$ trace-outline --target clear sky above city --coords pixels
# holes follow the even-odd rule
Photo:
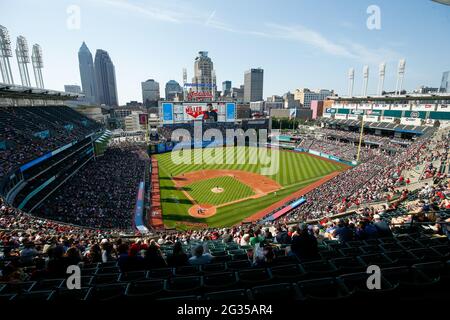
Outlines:
[[[219,88],[223,80],[231,80],[234,86],[242,85],[245,70],[254,67],[262,67],[265,71],[264,96],[284,93],[300,87],[336,89],[337,93],[345,95],[347,91],[347,72],[350,67],[355,67],[355,94],[361,93],[363,64],[368,64],[370,68],[369,93],[376,93],[378,64],[383,61],[387,63],[386,71],[385,90],[394,90],[398,58],[406,58],[405,88],[410,91],[420,85],[438,87],[442,72],[450,69],[450,7],[427,0],[330,0],[292,1],[230,0],[226,1],[136,0],[25,0],[9,1],[1,0],[0,5],[0,24],[8,28],[15,49],[16,36],[26,36],[30,47],[36,42],[42,46],[44,58],[44,81],[47,88],[63,90],[64,84],[80,84],[77,52],[83,40],[94,55],[97,48],[108,51],[115,65],[119,100],[121,104],[131,100],[141,101],[141,81],[152,78],[159,82],[162,97],[165,83],[172,78],[182,84],[182,68],[187,68],[189,83],[193,75],[193,61],[199,50],[208,51],[213,61]],[[20,82],[15,57],[13,67],[15,83]],[[380,9],[379,19],[373,21],[374,13],[372,4]]]

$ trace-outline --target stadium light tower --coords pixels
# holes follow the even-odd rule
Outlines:
[[[362,96],[367,96],[368,81],[369,75],[369,68],[366,64],[363,68],[363,89]]]
[[[11,43],[8,31],[4,26],[0,25],[0,71],[2,75],[3,82],[6,84],[13,84],[13,78],[9,58],[12,57]]]
[[[36,85],[37,88],[44,88],[44,84],[43,80],[42,71],[43,66],[42,51],[40,45],[36,44],[34,44],[32,48],[32,63],[35,77]]]
[[[381,62],[379,66],[379,79],[377,89],[377,95],[381,96],[383,92],[384,82],[385,76],[386,64],[385,62]]]
[[[403,85],[403,81],[405,72],[405,67],[406,63],[405,59],[400,59],[399,62],[398,66],[397,77],[395,93],[399,95],[401,93]]]
[[[32,86],[31,85],[28,69],[28,63],[30,62],[28,45],[26,40],[24,36],[20,36],[17,38],[16,49],[16,56],[18,63],[19,71],[21,79],[22,85],[28,87]]]
[[[351,97],[353,96],[354,78],[354,74],[355,74],[354,68],[350,68],[348,72],[348,96]]]

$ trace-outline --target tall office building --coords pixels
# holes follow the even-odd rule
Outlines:
[[[212,60],[208,56],[208,51],[200,51],[198,56],[195,58],[194,67],[194,77],[192,78],[193,86],[193,92],[205,92],[210,93],[212,96],[216,90],[215,89],[216,84],[215,81],[215,75]]]
[[[244,77],[244,102],[248,102],[261,101],[263,100],[263,81],[264,71],[260,67],[256,69],[251,69],[245,72]]]
[[[141,83],[142,89],[142,95],[143,103],[146,107],[150,107],[157,106],[157,103],[160,98],[160,92],[159,83],[157,82],[153,79],[150,79],[146,81]]]
[[[85,96],[86,100],[92,103],[97,103],[97,88],[96,84],[95,79],[94,65],[92,55],[84,41],[79,50],[78,54],[80,75],[81,80],[82,90]]]
[[[175,98],[183,93],[182,87],[180,85],[177,81],[173,80],[170,80],[166,83],[165,88],[165,98],[167,101],[171,101],[175,100]]]
[[[100,49],[96,51],[94,66],[95,74],[95,81],[97,85],[97,98],[98,103],[103,104],[110,106],[118,106],[117,88],[116,83],[115,68],[109,56],[108,52]]]
[[[232,84],[232,82],[228,80],[222,82],[222,95],[225,96],[230,96],[231,92]]]
[[[442,78],[441,80],[441,84],[439,90],[439,92],[448,93],[450,92],[450,86],[449,79],[450,71],[445,71],[447,72],[443,72]]]

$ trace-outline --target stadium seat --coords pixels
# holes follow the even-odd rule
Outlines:
[[[348,248],[343,248],[339,249],[339,252],[343,255],[341,256],[348,257],[360,255],[366,253],[359,248],[361,247],[346,247]]]
[[[90,289],[89,287],[81,287],[81,288],[82,289],[72,290],[65,288],[60,288],[56,291],[54,292],[52,300],[56,302],[64,302],[81,301],[85,300],[88,293]]]
[[[290,255],[292,256],[281,256],[274,259],[269,265],[272,266],[279,266],[286,265],[295,264],[300,262],[298,258],[294,255]]]
[[[377,245],[364,245],[359,248],[366,254],[380,253],[382,252],[381,248]]]
[[[367,245],[367,243],[363,241],[355,240],[357,241],[350,241],[346,242],[347,247],[351,248],[355,248],[360,247],[366,245]]]
[[[259,268],[257,269],[245,270],[241,270],[237,272],[237,278],[240,284],[241,284],[247,287],[250,286],[258,285],[268,283],[272,280],[272,276],[271,274],[267,269],[263,268]]]
[[[209,253],[215,257],[226,256],[228,255],[228,252],[225,250],[213,250]]]
[[[227,254],[225,255],[216,256],[212,255],[214,256],[213,261],[214,262],[225,262],[230,261],[232,260],[232,256]]]
[[[8,294],[0,294],[0,303],[6,303],[12,301],[16,298],[17,294],[13,294],[12,293]]]
[[[441,285],[447,288],[450,284],[450,262],[445,263],[440,261],[434,261],[430,262],[415,264],[411,267],[414,269],[419,270],[426,275],[429,279],[437,279],[440,281]]]
[[[379,246],[383,252],[391,251],[395,251],[404,250],[404,248],[396,242],[393,242],[389,243],[384,243],[379,245]]]
[[[401,246],[406,250],[411,249],[423,248],[423,247],[418,241],[411,239],[405,239],[407,240],[400,241],[397,243]]]
[[[321,301],[326,300],[338,300],[350,297],[350,293],[343,283],[333,278],[329,277],[327,278],[322,278],[297,282],[298,287],[302,296],[304,296],[307,300],[311,300],[313,301],[317,300]]]
[[[432,248],[416,248],[414,249],[410,249],[409,252],[410,252],[416,256],[420,261],[421,262],[426,262],[440,260],[444,260],[444,257],[437,251]]]
[[[386,255],[379,253],[375,254],[367,254],[358,256],[358,260],[359,259],[365,264],[369,266],[370,265],[376,265],[380,267],[386,267],[394,265],[394,262],[389,258]]]
[[[173,269],[171,268],[156,268],[158,269],[153,269],[149,270],[147,276],[148,278],[165,279],[169,278],[173,276]]]
[[[379,245],[381,243],[379,239],[367,239],[362,241],[367,245]]]
[[[248,259],[248,255],[245,251],[244,253],[241,253],[231,254],[231,260],[243,260]]]
[[[388,295],[392,297],[397,286],[394,286],[381,275],[380,282],[380,289],[369,289],[367,285],[367,281],[369,276],[366,272],[355,273],[345,274],[338,276],[337,279],[343,282],[346,287],[352,294],[356,298],[360,297],[364,299],[369,297],[372,301],[376,298],[381,298],[380,295],[382,295],[384,299],[389,298]]]
[[[439,280],[429,278],[422,272],[420,270],[407,267],[393,267],[391,268],[382,268],[381,273],[393,286],[397,286],[401,292],[401,296],[407,297],[408,298],[414,296],[418,299],[428,292],[433,290],[436,286]]]
[[[233,272],[225,272],[221,273],[209,274],[203,276],[203,286],[206,291],[215,291],[235,288],[237,286],[238,282],[236,278],[236,274]]]
[[[91,287],[86,295],[85,300],[90,301],[105,301],[120,300],[125,294],[126,289],[128,285],[127,283],[115,283],[111,284],[107,284],[97,285],[95,287]]]
[[[99,267],[98,267],[96,272],[95,275],[107,274],[118,273],[120,272],[119,267],[115,266],[101,266]]]
[[[397,251],[388,251],[384,253],[389,259],[391,259],[396,266],[409,266],[413,264],[418,262],[420,260],[415,255],[408,251],[403,250],[399,250]]]
[[[233,261],[227,262],[227,269],[230,270],[238,270],[247,269],[252,267],[251,262],[248,260],[236,260],[238,261]]]
[[[251,289],[251,300],[275,301],[279,301],[300,300],[303,298],[300,293],[298,289],[297,285],[288,283],[281,283],[277,284],[267,285],[262,286],[258,286]]]
[[[26,282],[10,283],[4,283],[3,287],[1,282],[0,285],[0,290],[1,288],[0,294],[4,295],[5,294],[19,294],[24,292],[28,292],[35,284],[35,282],[33,281],[24,281]]]
[[[36,281],[34,285],[29,288],[29,292],[36,291],[54,290],[66,284],[66,279],[41,279],[43,280]]]
[[[325,251],[320,251],[319,254],[322,259],[327,260],[335,258],[339,258],[343,256],[342,255],[340,251],[336,250],[327,250]]]
[[[337,271],[337,268],[331,262],[322,260],[317,260],[319,261],[314,261],[301,263],[301,265],[307,274],[305,275],[308,279],[315,278],[330,277],[335,275]]]
[[[247,290],[242,289],[238,289],[236,290],[231,290],[223,291],[208,293],[204,295],[205,300],[214,301],[224,301],[228,300],[235,301],[242,301],[249,300],[249,296]]]
[[[246,250],[242,249],[228,249],[228,254],[232,255],[247,254]]]
[[[120,273],[119,276],[118,281],[121,282],[126,282],[141,281],[146,279],[147,277],[147,272],[145,271],[128,271],[130,272]]]
[[[363,263],[360,259],[358,259],[355,257],[341,257],[343,258],[330,259],[331,263],[337,268],[339,273],[351,273],[365,270],[367,267],[367,265]]]
[[[450,246],[447,244],[441,244],[443,245],[430,246],[430,248],[431,248],[437,252],[442,256],[442,260],[445,261],[449,259],[450,259]]]
[[[191,295],[199,293],[202,286],[202,277],[198,276],[191,276],[187,277],[176,277],[166,280],[165,285],[165,289],[169,294],[178,295]]]
[[[90,285],[109,284],[111,284],[117,282],[118,282],[119,277],[120,273],[111,273],[107,274],[99,274],[92,277],[92,281],[91,281]]]
[[[227,270],[227,264],[225,263],[211,263],[209,264],[202,265],[201,264],[200,269],[204,274],[210,273],[214,273],[223,272]]]
[[[96,275],[98,271],[97,267],[92,267],[94,268],[85,268],[81,269],[81,274],[84,276],[91,276]]]
[[[128,284],[125,293],[125,295],[128,299],[137,300],[143,299],[141,300],[152,299],[150,298],[165,296],[165,280],[158,279],[160,280],[151,280],[139,281],[133,282]]]
[[[181,266],[183,267],[174,268],[174,270],[173,272],[175,276],[189,276],[198,275],[201,273],[200,266]]]
[[[20,294],[18,294],[13,297],[12,297],[10,301],[17,302],[33,301],[34,302],[46,302],[52,300],[52,299],[54,292],[53,290],[44,290],[40,291],[34,291],[24,292]]]
[[[298,264],[289,264],[291,265],[286,265],[274,267],[271,267],[271,273],[274,280],[274,281],[281,282],[294,282],[299,281],[304,279],[306,273],[302,266]]]

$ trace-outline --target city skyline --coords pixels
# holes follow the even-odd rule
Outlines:
[[[369,65],[371,70],[376,70],[379,63],[386,62],[385,91],[394,91],[398,59],[405,58],[408,64],[405,76],[404,88],[410,91],[421,85],[439,87],[442,72],[449,69],[450,63],[446,55],[450,48],[449,42],[442,42],[438,50],[424,45],[424,39],[431,37],[444,38],[450,25],[450,8],[431,1],[423,0],[408,1],[408,9],[401,3],[386,1],[361,1],[348,6],[324,0],[312,3],[288,1],[281,4],[267,3],[258,6],[256,1],[234,4],[220,2],[200,3],[188,1],[145,2],[117,0],[43,1],[36,3],[24,0],[0,6],[3,13],[2,24],[9,29],[12,40],[23,34],[30,43],[39,43],[44,53],[44,80],[47,88],[63,91],[63,83],[81,84],[76,56],[81,43],[85,41],[93,48],[101,48],[108,51],[116,67],[119,105],[131,100],[140,100],[141,94],[140,82],[151,77],[162,84],[172,79],[182,84],[182,68],[188,69],[188,79],[193,78],[192,61],[198,51],[207,51],[213,61],[218,83],[228,79],[237,87],[244,83],[244,70],[260,67],[264,69],[264,96],[279,95],[302,87],[334,89],[340,96],[347,93],[347,69],[355,68],[355,94],[361,91],[363,65]],[[371,30],[365,25],[371,14],[366,11],[373,3],[380,8],[381,26],[379,30]],[[74,12],[72,5],[80,10],[80,28],[68,29],[68,20]],[[368,94],[376,94],[377,80],[376,71],[369,75]],[[194,39],[191,31],[202,30],[202,36]],[[19,80],[17,66],[13,64],[14,80]],[[148,30],[152,30],[152,41],[141,41],[148,38]],[[283,13],[283,20],[277,19],[274,13]],[[40,20],[39,25],[30,22]],[[240,50],[229,50],[236,46]]]

